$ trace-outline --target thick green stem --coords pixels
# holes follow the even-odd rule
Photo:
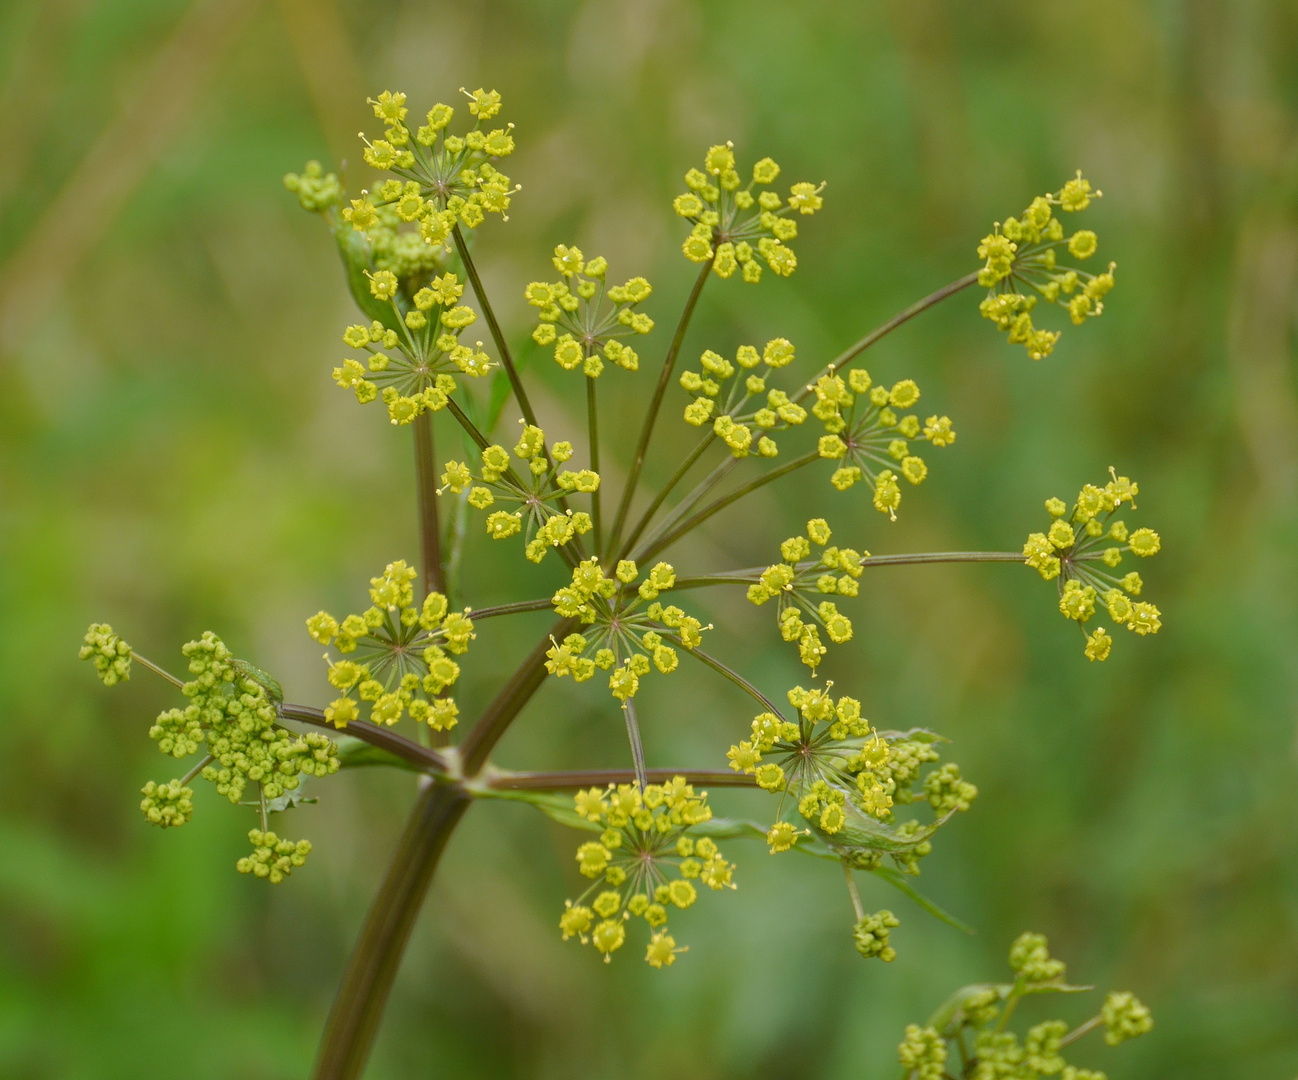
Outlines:
[[[425,592],[434,591],[445,594],[445,577],[442,557],[437,488],[437,472],[431,414],[424,410],[413,421],[418,506],[421,546],[421,557]]]
[[[979,273],[975,271],[949,284],[911,305],[846,349],[819,373],[792,399],[799,403],[813,391],[815,381],[821,374],[832,373],[912,318],[945,299],[976,283]]]
[[[708,505],[660,537],[639,554],[640,561],[650,559],[707,519],[726,507],[756,490],[820,458],[818,452],[813,450],[756,479]]]
[[[573,790],[592,786],[603,787],[609,784],[631,783],[637,780],[637,773],[623,769],[579,770],[552,772],[502,772],[492,775],[487,787],[496,790]],[[644,775],[648,783],[664,783],[679,775],[683,775],[689,783],[709,787],[755,787],[754,776],[735,772],[680,769],[646,769]]]
[[[660,407],[673,373],[674,366],[695,308],[712,269],[713,259],[709,258],[703,265],[682,313],[661,370],[659,380],[645,416],[635,454],[614,522],[609,534],[609,550],[616,548],[635,492]]]
[[[529,699],[542,684],[547,674],[545,666],[546,654],[553,640],[560,640],[578,626],[576,619],[559,619],[549,632],[523,661],[497,696],[487,707],[460,747],[463,773],[467,777],[473,777],[482,767],[491,751]]]
[[[499,354],[520,409],[528,424],[538,427],[536,417],[516,369],[510,351],[469,252],[458,223],[453,230],[454,242]]]
[[[408,939],[441,855],[454,828],[471,800],[461,788],[429,782],[420,792],[379,891],[373,901],[327,1020],[312,1076],[314,1080],[357,1080],[362,1074]]]

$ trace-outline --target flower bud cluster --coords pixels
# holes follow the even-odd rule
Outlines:
[[[555,611],[563,617],[580,619],[585,629],[553,644],[547,653],[546,670],[559,677],[570,674],[577,683],[593,678],[596,668],[610,672],[608,683],[612,695],[624,703],[637,694],[641,679],[654,669],[665,675],[676,670],[680,658],[673,645],[691,650],[700,645],[707,626],[675,606],[664,606],[657,598],[676,584],[676,572],[670,564],[659,561],[643,577],[633,560],[621,560],[612,577],[605,575],[598,560],[590,557],[574,568],[571,583],[557,590],[552,599]]]
[[[334,645],[343,658],[335,661],[326,653],[329,683],[342,694],[325,709],[325,717],[340,728],[360,718],[360,701],[370,705],[369,720],[391,727],[405,715],[438,731],[447,731],[457,723],[458,705],[446,692],[459,678],[460,667],[450,656],[464,654],[475,634],[469,608],[462,613],[450,611],[446,596],[430,591],[418,605],[413,597],[416,571],[402,560],[387,565],[383,575],[371,579],[370,596],[372,604],[364,613],[348,615],[341,622],[322,610],[306,621],[308,633],[318,644]]]
[[[900,925],[899,920],[889,910],[884,910],[860,918],[854,926],[853,935],[854,944],[859,954],[866,959],[877,958],[885,962],[891,962],[896,956],[896,950],[889,944],[890,930]]]
[[[811,412],[823,423],[826,433],[818,443],[820,457],[840,463],[830,478],[833,486],[841,492],[864,480],[873,493],[873,506],[894,520],[902,495],[897,475],[916,486],[926,478],[928,470],[924,459],[911,452],[911,442],[921,437],[939,449],[953,443],[956,437],[949,416],[930,415],[922,426],[917,413],[899,417],[897,411],[912,408],[921,397],[917,384],[911,379],[899,380],[891,388],[875,384],[865,368],[849,369],[846,380],[838,373],[823,374],[810,388],[817,398]]]
[[[256,784],[256,804],[264,816],[296,800],[304,778],[329,776],[341,767],[336,744],[320,733],[297,734],[279,725],[278,705],[283,695],[275,679],[234,656],[220,638],[210,631],[181,647],[192,679],[180,685],[188,705],[163,711],[148,732],[162,753],[177,760],[192,756],[205,747],[208,754],[181,779],[145,783],[139,808],[147,821],[162,828],[183,826],[191,819],[194,807],[190,780],[199,775],[232,803],[240,803],[249,784]],[[101,676],[108,685],[128,675],[131,650],[106,624],[91,625],[80,656],[94,660]]]
[[[727,279],[739,270],[744,281],[755,284],[764,272],[759,257],[777,276],[790,276],[796,268],[798,259],[786,243],[797,236],[797,224],[792,214],[811,215],[821,208],[824,184],[794,183],[786,199],[770,187],[781,173],[778,164],[768,157],[757,162],[746,186],[737,170],[732,143],[711,146],[705,156],[703,169],[691,168],[685,176],[687,190],[672,202],[677,214],[694,225],[681,248],[686,257],[697,264],[712,260],[713,272]]]
[[[150,823],[163,828],[182,826],[190,820],[193,810],[193,790],[174,779],[163,783],[147,782],[141,790],[142,798],[139,808]]]
[[[1085,484],[1071,510],[1058,497],[1047,500],[1045,505],[1053,520],[1048,532],[1030,534],[1023,548],[1024,560],[1047,580],[1058,580],[1059,611],[1082,627],[1094,617],[1101,603],[1111,619],[1140,636],[1157,633],[1161,626],[1161,613],[1155,605],[1129,599],[1142,593],[1143,580],[1135,570],[1119,577],[1116,572],[1126,552],[1145,559],[1158,553],[1162,544],[1158,533],[1145,527],[1131,531],[1125,522],[1113,518],[1124,502],[1133,506],[1139,485],[1110,468],[1111,480],[1102,487]],[[1085,636],[1085,655],[1092,661],[1104,661],[1111,651],[1112,638],[1102,626]]]
[[[526,423],[512,453],[527,469],[521,477],[512,465],[509,450],[495,443],[480,451],[478,472],[471,470],[467,462],[447,461],[439,494],[447,490],[457,494],[469,487],[467,502],[478,511],[496,507],[486,518],[486,531],[493,539],[502,540],[523,534],[526,559],[539,564],[551,548],[560,548],[592,530],[591,516],[583,511],[572,512],[564,504],[568,494],[596,492],[601,478],[592,469],[560,469],[574,456],[571,442],[557,442],[547,450],[543,429]]]
[[[1099,1014],[1074,1028],[1063,1020],[1048,1020],[1031,1026],[1020,1036],[1005,1026],[1020,997],[1048,993],[1073,993],[1089,988],[1066,985],[1064,963],[1050,956],[1045,937],[1039,934],[1024,933],[1012,945],[1009,958],[1015,981],[1007,984],[976,984],[960,989],[925,1026],[909,1024],[897,1049],[906,1080],[936,1080],[952,1074],[946,1063],[958,1054],[963,1067],[959,1075],[973,1079],[1059,1077],[1063,1080],[1104,1080],[1104,1073],[1069,1064],[1063,1055],[1075,1042],[1097,1027],[1105,1027],[1105,1041],[1111,1046],[1152,1029],[1149,1011],[1131,993],[1109,993]]]
[[[636,308],[652,294],[652,287],[644,277],[634,277],[622,285],[607,286],[607,261],[601,257],[587,260],[579,248],[560,244],[555,249],[552,261],[561,278],[555,282],[532,281],[523,293],[529,304],[538,310],[539,322],[531,337],[541,346],[554,346],[554,359],[565,371],[580,368],[588,378],[596,378],[603,372],[605,359],[629,371],[638,371],[639,359],[635,350],[620,339],[648,334],[654,326],[653,319]]]
[[[1037,197],[1021,215],[996,224],[992,233],[982,239],[977,254],[985,262],[977,281],[990,291],[980,305],[980,312],[1006,334],[1010,343],[1023,344],[1031,358],[1038,361],[1051,353],[1061,333],[1034,327],[1031,314],[1040,300],[1066,308],[1075,326],[1103,313],[1104,298],[1113,287],[1115,263],[1111,263],[1099,275],[1060,264],[1058,249],[1066,247],[1068,256],[1083,261],[1097,253],[1097,236],[1092,230],[1078,230],[1066,237],[1063,222],[1053,214],[1055,206],[1070,214],[1087,209],[1092,199],[1101,196],[1079,172],[1057,192]]]
[[[666,928],[670,910],[690,908],[697,899],[699,884],[715,892],[733,886],[733,868],[709,836],[696,836],[697,828],[712,819],[706,792],[697,792],[679,775],[668,783],[647,785],[642,792],[632,784],[587,789],[575,795],[575,811],[594,828],[606,825],[598,840],[582,843],[575,854],[581,874],[593,882],[576,900],[567,901],[559,923],[564,941],[576,936],[582,944],[591,943],[607,960],[626,940],[626,924],[631,917],[643,918],[652,931],[645,960],[656,969],[671,965],[680,950]]]
[[[78,654],[80,659],[91,661],[99,677],[105,686],[114,686],[120,681],[128,681],[130,676],[132,652],[131,647],[115,633],[109,624],[90,624]]]
[[[304,737],[279,726],[276,706],[264,684],[251,675],[216,635],[209,631],[181,648],[194,678],[181,690],[191,702],[177,717],[174,709],[163,714],[150,733],[164,753],[176,753],[165,749],[169,737],[187,738],[200,732],[214,761],[202,768],[201,776],[215,785],[218,793],[239,804],[249,783],[256,783],[261,797],[272,800],[298,788],[304,776],[324,777],[338,771],[337,747],[328,739],[313,733]]]
[[[828,650],[822,641],[820,630],[835,644],[845,644],[854,635],[851,620],[839,610],[833,596],[856,598],[864,561],[870,554],[846,547],[828,546],[832,533],[825,519],[813,519],[807,523],[806,535],[786,539],[781,545],[782,562],[767,567],[747,592],[748,599],[758,606],[774,599],[779,630],[784,641],[796,643],[801,661],[814,672]]]
[[[294,841],[280,838],[275,832],[252,829],[247,836],[254,849],[251,855],[240,858],[236,864],[238,872],[267,880],[272,884],[279,884],[296,869],[305,865],[306,859],[312,848],[311,842],[304,840]]]

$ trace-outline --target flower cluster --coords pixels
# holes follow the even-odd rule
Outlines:
[[[278,711],[264,680],[253,675],[249,666],[235,659],[222,641],[210,631],[181,648],[193,678],[181,690],[191,703],[183,710],[171,709],[161,714],[149,733],[163,752],[177,758],[194,750],[193,742],[204,740],[213,760],[202,768],[201,775],[232,803],[240,803],[248,783],[258,783],[260,800],[275,800],[298,788],[305,776],[325,777],[339,770],[336,744],[315,732],[301,736],[278,725]]]
[[[457,389],[453,371],[479,378],[494,366],[477,342],[477,347],[460,344],[458,335],[476,320],[475,311],[458,303],[465,287],[454,273],[446,272],[415,291],[407,306],[399,294],[399,279],[392,271],[380,270],[368,275],[371,296],[390,307],[397,330],[377,319],[369,325],[357,324],[347,327],[342,339],[349,347],[369,353],[364,363],[349,356],[332,373],[337,386],[351,390],[362,405],[381,397],[393,424],[408,424],[425,410],[438,411],[446,407],[449,395]]]
[[[766,837],[772,853],[790,850],[802,834],[791,822],[780,819],[786,797],[792,800],[801,816],[829,847],[859,868],[873,868],[888,853],[905,873],[918,873],[918,859],[932,851],[928,839],[953,813],[967,809],[978,793],[952,763],[931,771],[921,780],[921,769],[939,758],[933,734],[921,731],[876,731],[861,714],[860,701],[846,695],[834,700],[829,683],[822,689],[792,688],[787,696],[799,719],[793,723],[772,712],[761,713],[752,721],[751,738],[732,746],[726,755],[733,770],[754,775],[758,786],[781,797],[781,808]],[[893,827],[894,805],[911,803],[926,798],[938,818],[928,827],[912,821]]]
[[[192,679],[184,683],[168,675],[189,701],[186,707],[163,710],[148,732],[162,754],[177,760],[192,756],[205,746],[208,753],[182,778],[162,782],[148,781],[141,791],[140,809],[147,821],[162,828],[183,826],[192,818],[194,793],[188,782],[199,775],[232,803],[240,804],[249,784],[256,784],[257,798],[250,804],[259,807],[263,817],[295,803],[304,779],[335,774],[341,765],[336,744],[320,733],[298,734],[280,726],[278,705],[283,695],[276,680],[235,656],[215,634],[209,631],[182,647]],[[102,679],[110,685],[127,675],[132,651],[107,625],[91,625],[80,656],[94,661]],[[162,672],[149,661],[136,656],[147,668]]]
[[[514,152],[513,125],[485,130],[483,126],[501,111],[500,94],[480,89],[469,94],[469,112],[476,119],[473,128],[461,136],[446,133],[456,111],[451,105],[436,103],[412,136],[406,124],[406,94],[385,91],[371,102],[375,115],[387,125],[383,139],[366,140],[365,162],[376,169],[397,174],[378,188],[374,199],[366,192],[342,213],[356,231],[367,231],[375,221],[377,205],[393,205],[401,221],[418,223],[419,235],[427,245],[444,246],[457,226],[475,229],[489,212],[505,215],[516,187],[492,163]]]
[[[696,427],[710,422],[714,434],[725,442],[735,457],[744,457],[754,452],[764,457],[777,457],[778,447],[770,433],[803,423],[808,413],[779,388],[768,389],[767,383],[772,373],[790,365],[795,360],[795,347],[786,338],[776,338],[766,343],[761,352],[751,345],[739,346],[733,362],[708,349],[700,357],[700,371],[684,370],[679,379],[681,387],[696,397],[684,409],[684,420]]]
[[[653,668],[666,675],[676,670],[680,659],[674,645],[692,650],[701,644],[703,631],[711,628],[674,606],[663,606],[658,595],[676,585],[676,572],[671,565],[659,561],[643,577],[633,560],[620,560],[612,577],[605,575],[598,559],[589,558],[574,568],[570,584],[559,589],[551,598],[555,611],[563,617],[580,619],[585,629],[553,644],[547,653],[546,670],[557,676],[571,675],[577,683],[592,678],[597,668],[610,672],[608,683],[612,695],[624,703],[638,692],[640,681]]]
[[[654,325],[653,319],[636,308],[651,295],[652,287],[644,277],[634,277],[622,285],[606,285],[607,261],[601,257],[586,260],[578,247],[556,246],[552,261],[561,276],[559,282],[530,282],[524,294],[529,304],[538,310],[539,323],[531,335],[538,345],[554,347],[554,359],[565,371],[580,368],[588,378],[596,378],[603,372],[605,359],[629,371],[638,371],[639,359],[635,350],[620,339],[649,333]]]
[[[592,529],[591,515],[583,511],[573,512],[565,506],[568,494],[597,492],[601,480],[597,473],[589,469],[571,470],[558,468],[573,457],[573,446],[565,440],[547,448],[543,429],[526,424],[513,452],[519,461],[527,464],[526,476],[520,476],[511,463],[510,453],[502,445],[490,444],[480,451],[478,472],[472,471],[467,462],[447,461],[442,477],[443,489],[458,493],[469,487],[467,502],[479,511],[497,506],[486,518],[486,531],[493,539],[502,540],[523,533],[526,556],[531,562],[540,563],[551,548],[560,548]]]
[[[114,632],[110,624],[91,624],[84,636],[83,643],[79,651],[79,659],[91,660],[98,676],[105,685],[110,687],[121,681],[129,680],[131,667],[132,651],[130,646]]]
[[[280,838],[275,832],[251,829],[248,838],[254,849],[251,855],[240,858],[236,864],[237,872],[265,879],[275,885],[291,874],[293,869],[302,867],[312,847],[308,840],[294,841]]]
[[[817,400],[811,411],[823,423],[826,433],[817,443],[820,457],[840,463],[831,476],[831,484],[841,492],[864,480],[873,493],[873,506],[894,520],[902,495],[897,473],[914,486],[922,482],[928,474],[925,460],[911,452],[910,442],[921,437],[938,449],[952,444],[956,437],[949,416],[930,415],[922,426],[916,413],[898,417],[897,410],[911,409],[921,397],[917,384],[909,379],[898,381],[891,388],[875,384],[865,368],[849,369],[846,380],[838,372],[822,375],[812,387]]]
[[[784,640],[796,643],[802,662],[814,671],[827,651],[820,634],[821,627],[831,642],[841,645],[852,639],[853,629],[850,619],[840,612],[832,596],[857,597],[859,590],[858,580],[863,571],[862,562],[870,554],[846,547],[828,546],[832,532],[824,519],[813,519],[807,523],[806,535],[788,538],[780,546],[782,562],[767,567],[747,592],[748,599],[758,606],[776,600],[777,622]]]
[[[343,197],[343,188],[336,173],[330,172],[325,174],[320,161],[312,160],[307,162],[301,174],[289,173],[282,178],[285,188],[297,195],[301,207],[309,212],[326,213],[339,204]]]
[[[193,808],[193,790],[174,779],[160,784],[153,781],[148,781],[141,790],[143,797],[140,804],[141,811],[149,822],[162,828],[182,826],[191,819]]]
[[[957,1076],[965,1080],[993,1080],[1000,1077],[1030,1079],[1059,1075],[1062,1080],[1103,1080],[1105,1074],[1068,1064],[1062,1052],[1090,1031],[1103,1026],[1109,1046],[1149,1031],[1153,1027],[1148,1009],[1129,993],[1109,992],[1100,1013],[1074,1028],[1060,1019],[1035,1024],[1021,1036],[1004,1028],[1021,997],[1028,995],[1080,991],[1087,988],[1066,985],[1064,963],[1049,956],[1046,939],[1040,934],[1024,933],[1011,946],[1009,961],[1015,978],[1009,984],[974,984],[958,990],[925,1025],[909,1024],[897,1049],[906,1080],[935,1080]]]
[[[1044,503],[1053,520],[1048,532],[1030,534],[1023,548],[1024,560],[1047,580],[1058,580],[1059,612],[1083,626],[1093,618],[1101,600],[1111,619],[1140,636],[1159,632],[1162,615],[1156,605],[1129,599],[1142,593],[1143,580],[1135,570],[1119,577],[1116,572],[1126,552],[1145,559],[1159,552],[1162,543],[1157,532],[1144,527],[1131,531],[1125,522],[1113,518],[1124,502],[1133,505],[1139,485],[1110,468],[1111,480],[1102,487],[1085,484],[1071,510],[1057,497]],[[1112,638],[1103,627],[1098,627],[1086,637],[1085,653],[1091,661],[1104,661],[1111,651]]]
[[[817,186],[805,181],[793,184],[786,199],[770,187],[781,173],[778,164],[768,157],[757,162],[746,186],[736,168],[732,142],[710,147],[705,156],[703,171],[693,167],[684,176],[688,190],[673,201],[675,213],[694,224],[681,249],[687,258],[699,264],[712,260],[712,269],[719,277],[728,278],[739,269],[745,282],[756,283],[763,273],[758,254],[775,275],[790,276],[797,267],[796,255],[786,244],[797,236],[797,224],[792,214],[810,215],[821,209],[824,183]]]
[[[669,782],[640,789],[631,783],[579,792],[575,798],[576,812],[592,826],[607,825],[598,841],[583,842],[576,854],[579,871],[593,882],[575,901],[567,901],[559,923],[564,940],[576,936],[582,944],[591,943],[607,959],[625,943],[625,923],[633,916],[643,918],[652,930],[645,961],[657,968],[671,965],[680,950],[666,927],[670,908],[688,909],[698,898],[697,882],[715,891],[731,887],[733,868],[708,836],[691,836],[691,830],[712,818],[706,792],[697,792],[681,775]]]
[[[979,306],[983,316],[1007,333],[1010,343],[1023,344],[1031,358],[1038,361],[1051,353],[1061,333],[1033,327],[1032,313],[1040,298],[1067,309],[1074,326],[1103,313],[1103,299],[1114,286],[1115,262],[1099,275],[1060,264],[1057,249],[1066,246],[1069,257],[1084,261],[1097,253],[1097,236],[1092,230],[1078,230],[1066,237],[1063,222],[1053,214],[1055,206],[1068,213],[1083,211],[1103,193],[1093,190],[1080,171],[1057,192],[1037,197],[1021,215],[996,224],[978,246],[978,256],[986,261],[977,281],[989,292]]]
[[[360,702],[370,702],[370,721],[391,726],[405,715],[438,731],[448,730],[457,724],[458,706],[446,692],[457,681],[461,668],[450,656],[465,654],[475,633],[469,611],[452,612],[444,594],[430,591],[418,605],[413,597],[416,571],[401,560],[388,565],[382,575],[371,579],[370,596],[372,604],[364,613],[348,615],[341,622],[322,610],[306,621],[309,636],[324,646],[334,645],[343,658],[335,661],[326,653],[329,683],[343,695],[329,705],[324,715],[340,729],[360,717]]]

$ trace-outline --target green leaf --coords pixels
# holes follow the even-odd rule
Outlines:
[[[995,990],[1000,1000],[1005,1001],[1014,990],[1016,984],[1008,983],[996,984],[980,983],[963,986],[949,997],[928,1020],[928,1025],[944,1032],[956,1017],[970,997],[990,989]],[[1071,985],[1058,980],[1024,985],[1018,992],[1022,995],[1054,992],[1065,993],[1078,993],[1092,991],[1095,987]]]
[[[395,312],[391,303],[378,300],[371,294],[369,280],[365,275],[365,271],[371,269],[372,261],[369,241],[338,215],[330,224],[344,268],[349,289],[357,305],[365,315],[391,329],[399,331]]]
[[[906,876],[895,869],[881,865],[870,871],[903,893],[925,910],[938,919],[965,933],[973,935],[976,931],[920,893],[906,880]]]
[[[831,835],[822,832],[814,822],[809,823],[815,834],[821,837],[830,849],[841,854],[851,855],[854,851],[864,848],[876,851],[897,852],[909,850],[930,837],[950,818],[951,812],[912,833],[901,835],[895,827],[882,822],[858,808],[849,800],[844,807],[846,823],[840,831]]]

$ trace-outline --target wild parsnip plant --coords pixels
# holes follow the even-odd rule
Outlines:
[[[187,681],[139,655],[105,624],[91,626],[82,650],[108,686],[129,679],[134,661],[176,685],[186,702],[161,714],[149,732],[164,755],[193,763],[178,778],[146,784],[140,808],[151,824],[179,828],[193,815],[196,778],[257,816],[239,871],[276,884],[305,865],[311,844],[271,830],[272,819],[314,799],[321,780],[349,764],[393,763],[422,773],[421,792],[337,995],[317,1063],[317,1077],[359,1076],[417,910],[447,839],[473,799],[520,799],[584,833],[575,845],[574,894],[557,915],[558,932],[609,959],[628,945],[661,970],[685,952],[672,924],[703,895],[736,888],[731,841],[763,837],[772,855],[800,852],[840,863],[855,917],[850,936],[862,957],[892,961],[894,914],[863,907],[854,875],[869,872],[952,923],[911,885],[937,831],[972,804],[978,792],[954,763],[940,763],[941,737],[932,731],[873,723],[850,690],[817,677],[825,653],[852,640],[855,602],[875,567],[946,562],[1020,562],[1057,583],[1060,612],[1085,628],[1099,613],[1143,636],[1161,625],[1136,573],[1114,576],[1123,556],[1156,554],[1159,535],[1113,517],[1134,502],[1138,486],[1112,469],[1105,485],[1084,487],[1071,511],[1056,497],[1045,502],[1052,524],[1018,551],[876,554],[842,542],[862,492],[885,529],[929,472],[927,453],[956,443],[956,424],[939,408],[920,408],[921,389],[910,377],[878,380],[858,360],[873,344],[922,311],[977,284],[988,290],[980,310],[1039,360],[1060,336],[1031,322],[1039,299],[1065,307],[1075,325],[1099,315],[1115,278],[1063,265],[1096,255],[1096,233],[1066,224],[1100,195],[1079,175],[995,227],[977,249],[984,265],[911,306],[827,363],[806,363],[791,340],[702,343],[682,358],[687,332],[704,290],[796,271],[795,239],[823,204],[825,183],[781,185],[782,168],[769,157],[742,166],[731,143],[709,147],[672,206],[685,225],[680,250],[698,273],[667,345],[655,344],[651,282],[561,243],[514,302],[534,310],[532,339],[585,408],[586,431],[547,431],[541,426],[471,254],[479,230],[504,220],[519,189],[500,169],[516,144],[495,91],[466,92],[468,124],[442,103],[409,125],[405,94],[385,92],[371,102],[384,134],[364,142],[364,161],[382,175],[353,197],[315,161],[284,184],[332,230],[361,320],[345,327],[332,381],[363,405],[380,402],[394,427],[413,429],[421,551],[394,553],[350,614],[311,614],[305,630],[324,651],[323,708],[285,702],[275,679],[239,658],[211,631],[182,647]],[[1067,987],[1033,938],[1016,944],[1016,982],[967,994],[928,1027],[910,1029],[901,1055],[912,1076],[949,1076],[948,1044],[959,1044],[964,1077],[1054,1075],[1057,1050],[1077,1033],[1031,1031],[1022,1047],[1001,1029],[1022,994]],[[596,683],[628,731],[627,764],[595,772],[515,772],[490,760],[495,745],[547,677]],[[671,677],[685,663],[710,671],[752,699],[753,712],[732,718],[730,743],[696,768],[649,769],[641,745],[637,695],[645,678]],[[666,556],[680,539],[758,489],[805,470],[822,486],[825,510],[796,537],[770,537],[771,565],[682,573]],[[690,597],[699,589],[739,587],[774,616],[772,628],[808,669],[805,680],[774,699],[718,654]],[[454,693],[482,620],[550,610],[554,621],[480,714],[464,717]],[[548,576],[563,563],[561,587],[485,608],[460,595],[457,570],[476,542],[505,544]],[[601,472],[600,396],[627,392],[646,405],[624,485],[610,493]],[[714,818],[705,786],[760,788],[760,823]],[[670,425],[673,444],[689,445],[666,482],[650,491],[640,481],[654,433]],[[432,415],[450,415],[469,452],[436,460]],[[1119,1000],[1109,1031],[1147,1026],[1147,1013]],[[1089,659],[1106,659],[1112,638],[1101,625],[1082,632]],[[967,1042],[1001,1008],[999,1027]]]

